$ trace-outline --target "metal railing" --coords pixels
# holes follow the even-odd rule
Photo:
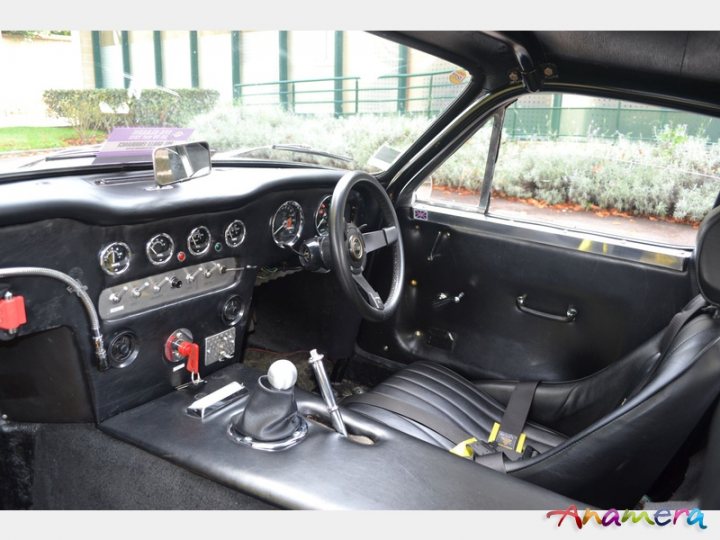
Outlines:
[[[504,136],[511,139],[554,138],[569,138],[584,139],[593,138],[616,139],[621,137],[633,140],[656,140],[659,133],[666,127],[686,126],[687,135],[704,137],[713,142],[720,138],[720,119],[670,109],[617,107],[518,107],[514,105],[508,108],[506,115]]]
[[[364,113],[390,113],[435,115],[446,107],[448,103],[456,98],[464,84],[450,82],[452,70],[431,72],[383,75],[368,83],[361,77],[353,76],[287,80],[259,83],[248,83],[235,85],[236,101],[244,106],[277,106],[295,113],[322,113],[333,112],[337,117]]]

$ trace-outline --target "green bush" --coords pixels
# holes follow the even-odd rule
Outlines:
[[[427,127],[428,118],[418,118],[395,116],[362,115],[343,118],[336,118],[329,116],[301,116],[275,109],[251,109],[227,106],[195,118],[192,123],[198,137],[209,141],[214,150],[221,151],[265,147],[275,144],[303,144],[329,152],[352,157],[352,163],[329,163],[340,167],[368,169],[367,161],[384,142],[397,149],[406,149]],[[253,152],[251,157],[260,158],[289,159],[287,155],[280,155],[277,151],[267,150]],[[327,160],[310,155],[297,153],[292,156],[293,160],[327,164]]]
[[[551,204],[566,203],[624,211],[638,215],[676,218],[691,221],[700,220],[709,210],[720,187],[720,143],[709,144],[705,139],[689,136],[682,126],[667,126],[657,133],[655,142],[640,142],[621,138],[615,141],[589,138],[581,142],[550,140],[504,141],[496,167],[493,188],[497,193],[520,198],[534,198]],[[247,149],[279,144],[306,144],[324,150],[353,157],[353,163],[331,162],[310,155],[292,154],[292,159],[351,168],[369,169],[367,160],[384,143],[401,150],[406,148],[426,129],[427,119],[414,117],[365,115],[340,118],[325,116],[303,116],[274,109],[223,107],[195,118],[192,122],[198,136],[210,141],[215,150]],[[491,128],[486,125],[432,174],[434,185],[479,192],[483,180]],[[285,155],[267,149],[253,152],[252,157],[290,159]]]
[[[121,89],[85,89],[81,90],[46,90],[43,95],[45,103],[52,115],[68,119],[77,130],[80,138],[85,141],[90,130],[102,130],[107,131],[117,126],[186,126],[192,118],[212,109],[219,98],[219,94],[216,90],[194,89],[147,89],[136,93]],[[100,105],[104,103],[115,112],[103,112]]]

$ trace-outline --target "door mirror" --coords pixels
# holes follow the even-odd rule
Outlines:
[[[153,152],[153,164],[156,183],[161,186],[168,185],[208,175],[211,171],[211,160],[208,142],[194,142],[190,143],[155,148]]]

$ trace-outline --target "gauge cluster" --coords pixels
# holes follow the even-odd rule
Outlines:
[[[148,263],[154,266],[164,266],[175,258],[181,263],[187,260],[188,256],[198,258],[203,257],[209,253],[211,249],[220,254],[227,250],[231,253],[242,245],[246,236],[246,230],[244,222],[238,218],[226,224],[216,239],[213,235],[209,227],[205,225],[198,225],[190,229],[185,237],[174,237],[169,233],[163,232],[150,236],[144,245],[144,250],[138,249],[136,254],[126,241],[118,241],[105,245],[99,252],[99,263],[102,270],[110,276],[118,276],[126,272],[136,260],[137,255],[143,254]]]
[[[251,254],[260,258],[260,265],[276,263],[286,257],[282,250],[296,253],[302,241],[311,237],[329,235],[329,218],[333,195],[327,191],[313,190],[313,193],[299,193],[297,197],[283,197],[279,194],[244,210],[240,216],[230,211],[219,214],[181,218],[161,224],[157,223],[152,227],[133,228],[131,233],[125,228],[115,230],[122,236],[101,246],[99,253],[99,265],[104,273],[113,277],[120,276],[129,271],[131,275],[151,273],[154,268],[161,270],[171,269],[179,265],[198,263],[223,257]],[[349,198],[345,211],[345,220],[361,227],[366,221],[361,195],[354,193]],[[253,237],[252,246],[248,247],[248,237]]]

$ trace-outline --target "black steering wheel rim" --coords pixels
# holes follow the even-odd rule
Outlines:
[[[404,279],[404,256],[399,224],[393,205],[385,190],[374,177],[361,171],[352,171],[345,174],[339,181],[333,193],[330,206],[328,226],[331,256],[334,270],[342,290],[365,319],[378,322],[388,319],[396,310],[401,296]],[[356,227],[345,222],[345,209],[350,192],[358,185],[368,189],[364,190],[373,196],[379,207],[385,226],[378,231],[362,232]],[[384,302],[364,277],[362,273],[365,268],[368,253],[387,246],[392,250],[392,276],[390,290],[387,298]]]

